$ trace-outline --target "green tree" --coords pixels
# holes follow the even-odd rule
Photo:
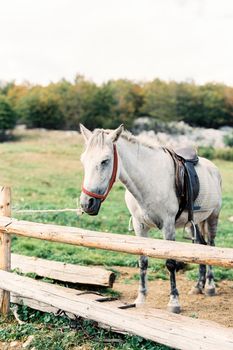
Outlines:
[[[121,123],[130,129],[135,118],[145,115],[154,119],[154,125],[174,121],[182,120],[191,125],[217,128],[224,125],[233,126],[233,88],[220,84],[211,83],[203,85],[197,85],[191,82],[177,83],[173,81],[167,82],[158,79],[144,83],[137,83],[125,79],[111,80],[99,86],[82,76],[78,74],[73,83],[63,79],[57,83],[52,83],[45,87],[31,85],[26,83],[18,85],[13,82],[0,84],[0,95],[7,97],[10,104],[20,118],[20,122],[24,122],[30,127],[42,127],[52,129],[77,129],[80,122],[92,129],[97,127],[110,128],[115,128]]]
[[[144,103],[141,109],[141,113],[155,118],[166,122],[172,120],[177,119],[176,110],[176,83],[173,82],[167,83],[158,79],[144,84],[143,88],[144,98]]]
[[[15,127],[17,119],[17,116],[15,112],[11,106],[8,100],[5,96],[0,96],[0,136],[1,140],[5,138],[6,137],[6,133],[8,130],[12,130]]]
[[[4,83],[0,81],[0,94],[3,95],[7,96],[8,92],[15,84],[13,81],[5,83]]]
[[[37,87],[33,87],[27,95],[20,99],[18,106],[18,108],[23,120],[25,121],[28,127],[44,128],[51,129],[60,129],[64,128],[65,123],[64,116],[60,108],[59,103],[59,96],[52,93],[48,93],[47,88]]]
[[[138,84],[132,82],[128,80],[118,79],[120,80],[110,81],[106,84],[106,88],[107,88],[111,91],[113,100],[110,113],[111,115],[110,122],[111,120],[110,126],[114,128],[118,126],[122,123],[124,124],[126,128],[131,128],[133,123],[134,119],[141,115],[140,110],[143,104],[144,99],[142,87]]]
[[[75,79],[74,83],[63,80],[55,84],[50,84],[47,88],[47,94],[54,94],[58,97],[58,101],[59,107],[61,111],[64,116],[64,129],[73,129],[78,130],[80,122],[84,123],[92,128],[99,126],[95,119],[95,111],[93,111],[93,100],[99,88],[94,83],[87,80],[82,76],[78,75]]]
[[[227,125],[233,127],[233,87],[228,87],[228,86],[224,88],[225,96],[225,101],[226,115],[226,119],[224,121],[225,125]]]
[[[203,117],[203,103],[199,95],[199,87],[192,83],[177,83],[176,86],[176,115],[178,120],[182,120],[187,123],[191,125],[200,125],[201,121]]]
[[[200,99],[202,103],[201,106],[201,117],[198,122],[199,126],[217,128],[221,126],[226,125],[228,119],[225,100],[225,87],[221,84],[216,84],[210,83],[204,85],[199,88]]]
[[[112,112],[115,104],[113,93],[109,87],[105,84],[94,91],[94,93],[87,99],[85,101],[83,112],[81,118],[82,123],[86,125],[89,128],[93,129],[97,127],[106,128],[110,128],[113,124],[112,120],[113,118]]]

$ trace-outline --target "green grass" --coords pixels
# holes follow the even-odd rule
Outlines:
[[[87,215],[77,216],[73,213],[47,214],[18,214],[16,209],[45,209],[70,207],[75,208],[79,196],[82,179],[82,168],[79,160],[82,149],[81,137],[75,135],[67,136],[62,132],[46,132],[28,131],[19,136],[18,141],[0,144],[0,185],[11,185],[13,192],[13,217],[25,220],[63,225],[80,227],[98,231],[128,234],[128,226],[129,214],[124,201],[124,188],[120,183],[115,184],[107,200],[103,203],[100,213],[97,217],[91,217]],[[93,349],[169,349],[136,337],[119,337],[119,343],[111,344],[106,344],[101,339],[119,336],[105,333],[91,324],[85,324],[84,328],[73,332],[65,319],[57,318],[23,308],[21,312],[22,317],[26,319],[27,324],[22,326],[15,324],[12,319],[6,320],[1,319],[0,336],[1,341],[17,339],[24,339],[30,334],[35,334],[33,345],[37,349],[72,349],[73,344],[88,344]],[[12,248],[13,252],[66,262],[88,265],[102,265],[110,268],[114,266],[137,266],[137,257],[132,255],[94,249],[78,247],[19,237],[14,237],[12,241]],[[215,160],[216,165],[220,168],[223,179],[223,202],[218,233],[216,241],[216,246],[233,247],[233,225],[228,219],[233,213],[233,163],[221,160]],[[158,278],[167,279],[168,276],[162,260],[150,259],[150,280]],[[217,267],[216,274],[218,280],[225,278],[233,279],[233,271]],[[189,266],[188,278],[195,278],[197,273],[197,266]],[[153,229],[151,236],[157,238],[162,238],[161,232]],[[124,282],[133,283],[138,279],[138,275]],[[177,231],[177,240],[183,240],[181,231]],[[46,317],[50,321],[46,323]],[[93,336],[89,334],[89,329]]]

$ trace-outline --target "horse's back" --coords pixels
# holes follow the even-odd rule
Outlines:
[[[138,219],[138,221],[146,223],[149,226],[154,226],[154,222],[160,221],[156,218],[159,217],[163,221],[167,218],[168,212],[172,213],[179,208],[178,201],[175,192],[174,178],[171,177],[171,173],[174,166],[171,158],[167,157],[170,162],[164,160],[164,161],[159,168],[151,166],[149,174],[152,179],[149,183],[151,184],[147,199],[145,196],[145,205],[140,206],[135,197],[128,191],[126,191],[125,199],[127,206],[133,217]],[[218,168],[210,161],[205,158],[199,157],[199,162],[195,167],[200,183],[200,190],[194,204],[194,219],[195,223],[199,223],[205,220],[214,212],[218,213],[221,206],[221,177]],[[188,222],[188,215],[187,211],[184,211],[176,223],[176,227],[182,227]],[[155,199],[158,199],[158,190],[160,195],[159,198],[161,201],[159,206],[154,204]],[[160,169],[161,178],[157,175]],[[158,164],[157,160],[154,164]],[[172,196],[174,193],[174,199]]]
[[[205,158],[201,157],[199,157],[199,162],[196,167],[197,174],[199,178],[200,183],[200,187],[199,196],[201,195],[202,197],[207,195],[208,197],[212,197],[213,202],[214,201],[219,201],[220,198],[221,200],[221,182],[222,184],[221,176],[219,170],[215,164],[209,160]]]
[[[196,221],[200,222],[206,219],[210,215],[214,212],[217,214],[219,213],[221,206],[221,176],[218,168],[214,164],[214,163],[207,159],[200,156],[198,165],[196,167],[197,174],[199,178],[200,186],[199,194],[195,201],[194,206],[194,219],[196,216]]]

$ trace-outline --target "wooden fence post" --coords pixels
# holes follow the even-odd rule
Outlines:
[[[6,233],[0,233],[0,269],[7,271],[10,271],[11,267],[11,235]],[[0,216],[6,216],[10,217],[11,215],[11,191],[10,187],[8,187],[2,186],[4,187],[0,187]],[[8,291],[4,290],[0,290],[0,311],[3,315],[7,315],[9,311],[10,307],[10,294]]]

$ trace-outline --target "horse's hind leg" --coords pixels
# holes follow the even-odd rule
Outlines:
[[[213,246],[215,245],[215,238],[217,230],[218,220],[218,213],[217,215],[213,213],[207,220],[208,232],[208,245]],[[207,271],[207,279],[206,284],[205,291],[208,296],[214,296],[216,293],[215,285],[214,280],[214,276],[212,266],[209,265]]]
[[[206,282],[206,265],[202,264],[200,264],[199,267],[199,276],[197,284],[192,289],[190,293],[193,294],[202,294],[204,290]],[[196,238],[196,242],[194,243],[203,244],[205,242],[200,239],[202,233],[201,233],[199,228],[198,225],[195,225],[195,228],[197,233]],[[194,230],[192,226],[191,230],[193,235],[194,235]],[[204,235],[203,236],[204,238]]]
[[[209,265],[207,271],[207,281],[206,285],[205,290],[206,295],[211,296],[217,295],[216,294],[216,290],[215,286],[214,279],[213,269],[211,265]]]

